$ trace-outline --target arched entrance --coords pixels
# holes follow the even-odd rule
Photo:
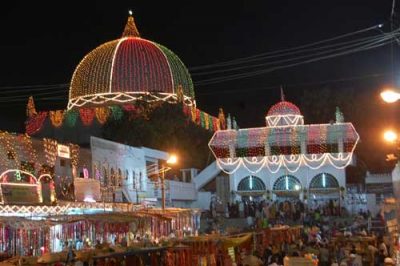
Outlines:
[[[42,202],[41,191],[40,185],[36,177],[32,174],[26,171],[15,169],[11,169],[4,172],[0,174],[0,202],[6,204],[37,204]]]
[[[310,182],[309,189],[309,193],[310,203],[311,207],[322,207],[330,202],[332,208],[335,204],[336,208],[339,204],[340,196],[340,187],[338,182],[336,178],[332,174],[326,173],[320,173],[312,178]]]
[[[290,199],[299,198],[302,187],[301,183],[298,178],[292,175],[286,175],[279,177],[275,182],[273,186],[273,192],[276,196],[278,200],[283,200]]]
[[[243,197],[252,200],[253,198],[257,198],[262,196],[266,191],[266,187],[262,179],[256,176],[247,176],[240,181],[237,188],[237,193]]]

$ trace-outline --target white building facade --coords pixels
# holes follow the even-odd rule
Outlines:
[[[229,177],[229,193],[230,201],[239,200],[244,197],[259,198],[274,200],[293,198],[305,200],[311,205],[330,199],[342,201],[341,205],[345,204],[346,179],[345,168],[353,162],[353,152],[359,139],[358,135],[351,123],[345,123],[341,112],[337,109],[336,116],[336,121],[328,124],[304,124],[304,119],[298,107],[293,104],[283,100],[270,108],[266,117],[266,127],[239,129],[233,129],[228,117],[228,129],[217,131],[211,140],[209,145],[216,159],[215,166],[206,170],[211,173],[207,176],[201,173],[196,178],[197,189],[201,190],[203,186],[212,179],[211,172],[215,177],[217,172],[212,169],[218,169]]]
[[[91,137],[91,146],[92,168],[93,178],[99,180],[101,185],[102,200],[109,202],[123,202],[160,204],[162,196],[161,189],[161,170],[163,162],[167,161],[170,155],[166,152],[143,147],[134,147],[99,138],[95,137]],[[174,181],[166,179],[164,182],[165,188],[165,195],[167,206],[182,207],[188,207],[196,199],[197,194],[193,183]]]

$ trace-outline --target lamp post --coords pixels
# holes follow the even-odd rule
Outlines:
[[[166,167],[163,163],[161,170],[162,175],[161,176],[161,181],[162,205],[162,209],[164,212],[166,203],[165,200],[165,172],[166,172],[172,168],[167,166]],[[177,158],[175,155],[171,155],[166,162],[168,165],[172,165],[177,163]]]

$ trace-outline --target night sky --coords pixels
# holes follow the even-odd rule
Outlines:
[[[164,45],[176,53],[189,69],[195,67],[311,43],[386,22],[383,30],[388,31],[392,0],[374,1],[370,0],[356,1],[213,1],[105,1],[100,3],[92,1],[52,1],[43,5],[40,1],[31,1],[11,3],[1,9],[0,24],[1,39],[0,46],[0,127],[5,130],[22,131],[25,115],[26,95],[37,95],[38,91],[31,91],[30,86],[53,84],[62,84],[54,92],[36,97],[36,108],[46,110],[67,107],[67,89],[65,84],[69,83],[74,69],[84,55],[103,43],[120,37],[127,18],[128,9],[132,9],[140,33],[142,37]],[[269,107],[279,100],[279,86],[283,85],[287,100],[299,105],[305,90],[328,87],[344,94],[350,88],[369,99],[359,104],[365,109],[365,115],[353,121],[361,136],[360,157],[367,163],[369,168],[377,170],[385,169],[384,156],[390,148],[381,141],[381,134],[384,128],[393,127],[400,122],[396,115],[400,111],[399,104],[388,106],[379,99],[379,91],[384,86],[400,80],[399,71],[396,60],[400,54],[396,43],[391,54],[390,45],[381,48],[292,68],[283,69],[254,77],[211,85],[195,86],[197,104],[202,109],[216,116],[219,106],[224,107],[225,112],[236,116],[240,127],[265,126],[265,115]],[[206,78],[191,72],[195,83]],[[391,75],[391,58],[395,58],[394,75]],[[56,99],[38,100],[47,97]],[[345,118],[353,115],[344,113]],[[400,3],[396,10],[400,12]]]

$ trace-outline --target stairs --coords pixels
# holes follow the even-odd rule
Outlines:
[[[207,184],[208,183],[218,175],[221,171],[218,167],[215,161],[212,163],[200,172],[194,179],[195,186],[197,191]]]

